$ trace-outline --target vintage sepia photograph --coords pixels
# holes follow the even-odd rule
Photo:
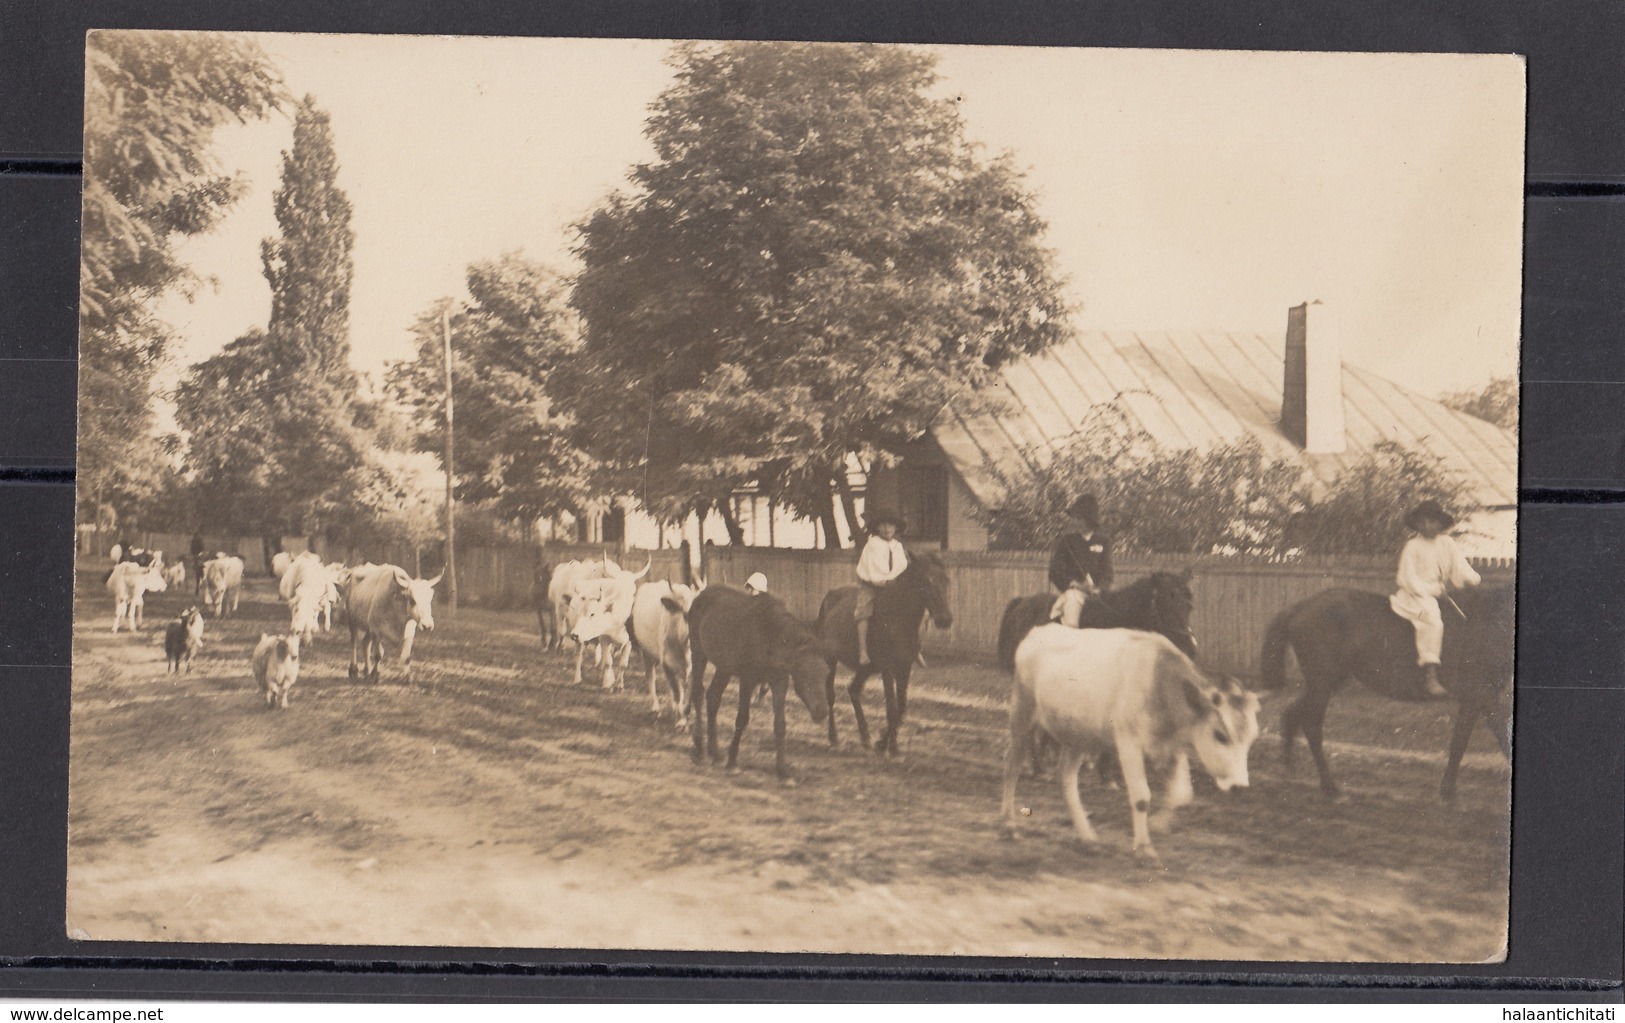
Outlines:
[[[1502,961],[1508,932],[1525,73],[1517,55],[1259,52],[97,30],[87,35],[67,931],[76,940],[961,956],[1430,963]]]

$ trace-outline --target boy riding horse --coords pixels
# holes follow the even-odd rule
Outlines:
[[[1444,625],[1438,598],[1446,593],[1446,586],[1459,587],[1479,584],[1481,580],[1446,531],[1457,521],[1435,501],[1429,500],[1418,505],[1405,518],[1405,524],[1417,534],[1409,539],[1402,551],[1396,576],[1397,592],[1390,597],[1390,606],[1395,613],[1413,623],[1424,696],[1431,698],[1449,698],[1450,694],[1441,686],[1438,673],[1444,634]]]
[[[1058,538],[1049,565],[1048,576],[1051,583],[1060,593],[1051,610],[1049,618],[1073,628],[1080,627],[1082,610],[1087,600],[1110,588],[1113,580],[1109,541],[1099,533],[1099,512],[1096,498],[1090,493],[1078,497],[1066,510],[1074,528]]]

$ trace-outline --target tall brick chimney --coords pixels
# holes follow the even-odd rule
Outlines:
[[[1284,375],[1280,427],[1285,435],[1309,453],[1324,454],[1342,453],[1346,447],[1340,347],[1337,325],[1328,307],[1315,300],[1289,309],[1285,348]]]

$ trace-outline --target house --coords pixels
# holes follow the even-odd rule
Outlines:
[[[990,467],[1039,466],[1075,437],[1092,407],[1113,402],[1158,443],[1170,448],[1191,448],[1253,436],[1273,457],[1299,459],[1316,480],[1327,484],[1381,439],[1433,453],[1468,481],[1484,511],[1469,522],[1469,547],[1477,554],[1513,556],[1517,485],[1517,442],[1513,433],[1342,362],[1336,325],[1328,307],[1314,301],[1289,310],[1285,338],[1223,332],[1080,332],[1044,353],[1006,366],[1000,384],[1007,406],[991,414],[963,415],[950,407],[894,468],[877,468],[869,482],[869,501],[899,507],[910,521],[912,538],[952,549],[985,550],[989,537],[975,516],[980,509],[998,506],[1004,494]]]

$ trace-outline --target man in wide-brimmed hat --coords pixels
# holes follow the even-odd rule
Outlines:
[[[898,536],[906,529],[906,523],[900,515],[890,510],[878,509],[869,516],[868,526],[870,533],[855,570],[860,584],[856,610],[859,664],[867,664],[869,660],[867,643],[869,622],[872,615],[875,595],[899,577],[908,566],[908,555]]]
[[[1048,579],[1060,593],[1051,611],[1050,619],[1075,628],[1079,626],[1084,605],[1088,599],[1110,588],[1113,578],[1109,541],[1100,531],[1100,513],[1095,495],[1086,493],[1075,498],[1066,510],[1073,526],[1057,539],[1049,566]]]
[[[1416,535],[1409,539],[1402,551],[1396,576],[1397,592],[1390,597],[1391,610],[1414,623],[1422,694],[1425,698],[1448,698],[1449,694],[1440,683],[1439,670],[1444,631],[1443,619],[1438,599],[1450,587],[1477,585],[1481,580],[1447,531],[1457,521],[1437,501],[1427,500],[1420,503],[1405,516],[1404,522]]]

